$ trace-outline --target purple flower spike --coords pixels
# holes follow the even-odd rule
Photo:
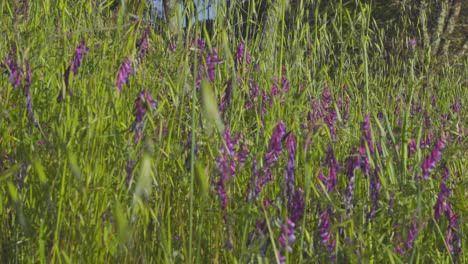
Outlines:
[[[327,246],[329,250],[333,250],[335,245],[335,240],[333,239],[334,240],[331,239],[332,235],[330,228],[331,227],[330,218],[328,211],[329,210],[324,210],[321,214],[319,218],[318,229],[318,231],[320,239],[322,245]]]
[[[149,43],[148,38],[150,31],[150,25],[147,25],[143,34],[142,38],[138,40],[137,41],[136,46],[137,44],[137,48],[139,55],[139,60],[140,64],[149,49]]]
[[[324,121],[327,125],[330,131],[330,133],[332,137],[332,139],[334,139],[336,135],[336,131],[334,126],[336,123],[337,118],[337,114],[336,114],[335,110],[334,110],[330,108],[328,113],[329,114],[325,116]]]
[[[361,130],[363,134],[362,138],[367,144],[369,148],[371,154],[374,153],[374,150],[372,137],[370,125],[370,114],[368,113],[365,118],[361,125]]]
[[[215,48],[213,48],[212,53],[207,57],[206,62],[207,74],[210,81],[213,82],[215,78],[215,73],[216,65],[222,64],[222,62],[218,57],[217,49]]]
[[[348,182],[344,198],[346,210],[347,210],[347,215],[349,216],[353,206],[352,201],[354,193],[355,175],[354,171],[358,168],[359,168],[359,157],[357,154],[355,149],[353,149],[350,156],[346,159],[346,174],[348,178]]]
[[[328,185],[327,187],[328,191],[332,191],[334,188],[337,182],[337,174],[340,168],[338,163],[335,157],[333,149],[330,143],[328,146],[328,151],[326,161],[330,170],[330,174],[328,180]]]
[[[26,97],[26,101],[27,111],[30,118],[37,127],[37,121],[34,115],[32,104],[32,100],[31,89],[30,89],[32,82],[32,74],[29,63],[27,61],[26,64],[26,73],[25,88],[24,92]]]
[[[129,76],[134,73],[132,60],[128,57],[127,57],[120,66],[117,76],[117,78],[116,85],[119,91],[122,92],[122,87],[124,84],[128,85],[129,81]]]
[[[456,98],[451,108],[453,113],[460,113],[461,109],[461,105],[460,100],[458,97],[457,100]]]
[[[413,248],[413,243],[417,236],[418,232],[416,223],[414,223],[409,227],[407,237],[405,242],[406,250],[409,250]]]
[[[7,72],[9,76],[8,79],[15,89],[19,87],[23,78],[23,74],[19,66],[11,59],[7,57],[4,61],[6,66],[7,66]]]
[[[329,87],[325,87],[325,88],[322,93],[322,100],[324,104],[324,108],[326,108],[326,109],[331,106],[332,98],[331,93]]]
[[[428,179],[429,176],[432,171],[436,166],[439,161],[440,161],[442,153],[446,146],[446,142],[444,137],[442,136],[441,138],[437,140],[436,144],[430,155],[425,159],[422,166],[423,176],[424,179]]]
[[[235,58],[236,62],[236,66],[241,64],[243,60],[245,52],[245,46],[244,42],[240,41],[238,45],[236,51]],[[248,52],[246,55],[246,63],[248,66],[251,62],[251,56]]]
[[[434,218],[437,220],[439,220],[441,215],[446,209],[446,208],[448,205],[446,201],[446,199],[450,196],[451,190],[448,188],[447,187],[445,182],[443,180],[440,184],[440,191],[438,195],[436,203],[433,208],[434,208]]]
[[[289,218],[290,218],[292,222],[297,223],[303,219],[304,213],[305,203],[303,194],[303,190],[299,187],[298,190],[294,192],[292,199],[290,199],[288,207]]]
[[[381,172],[379,167],[376,167],[370,179],[370,194],[373,204],[371,209],[369,213],[368,214],[368,219],[371,220],[373,219],[377,210],[379,206],[378,203],[380,195],[381,184],[379,175]]]
[[[71,68],[75,76],[76,75],[78,74],[78,69],[80,66],[82,61],[83,55],[85,55],[88,53],[89,49],[85,44],[85,40],[83,39],[80,43],[76,49],[73,59],[71,63]]]
[[[288,195],[292,195],[294,191],[295,175],[295,167],[296,145],[296,140],[294,135],[291,131],[291,133],[289,133],[286,139],[286,147],[289,153],[289,156],[286,171],[286,186],[287,184]]]
[[[292,253],[292,249],[291,245],[295,242],[296,238],[295,233],[295,223],[289,219],[287,219],[287,222],[283,224],[282,229],[282,231],[279,240],[282,247],[282,248],[287,250]]]
[[[280,155],[281,155],[283,151],[282,146],[282,140],[284,136],[286,128],[285,124],[281,121],[277,124],[277,125],[273,134],[270,140],[268,151],[265,155],[265,161],[266,167],[271,168],[278,159]]]
[[[144,116],[151,107],[152,111],[156,110],[156,104],[149,93],[146,89],[142,89],[139,94],[135,102],[135,120],[133,125],[132,132],[135,132],[135,143],[139,141],[143,135],[143,120]]]

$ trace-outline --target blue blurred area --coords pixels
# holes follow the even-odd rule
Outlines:
[[[211,20],[215,18],[217,13],[217,3],[218,3],[223,0],[194,0],[198,15],[198,20],[201,21],[207,20]],[[164,14],[163,0],[152,0],[153,8],[154,11],[155,9],[156,14],[159,18],[163,18]],[[186,22],[184,19],[183,25],[184,27],[186,26]],[[191,19],[195,22],[195,16]],[[180,8],[184,9],[184,5]]]

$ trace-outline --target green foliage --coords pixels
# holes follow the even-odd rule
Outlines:
[[[149,48],[143,59],[139,59],[146,24],[143,1],[0,1],[0,240],[0,259],[6,263],[31,262],[104,263],[276,263],[283,254],[288,263],[320,263],[332,261],[331,256],[338,262],[363,263],[463,263],[467,261],[467,176],[466,106],[468,95],[468,59],[461,51],[456,57],[444,51],[444,44],[463,46],[463,41],[444,36],[436,53],[426,39],[423,23],[430,26],[437,22],[427,20],[436,9],[431,6],[425,16],[414,16],[414,8],[406,1],[387,10],[381,1],[290,1],[281,1],[282,7],[269,36],[239,30],[238,18],[251,27],[258,16],[254,3],[246,11],[235,5],[221,11],[210,35],[202,24],[191,25],[176,39],[164,23],[153,25],[148,38]],[[296,138],[295,173],[294,187],[303,189],[304,217],[295,224],[295,239],[290,253],[278,242],[286,219],[292,213],[287,203],[285,177],[289,160],[284,138],[280,139],[284,150],[271,169],[272,177],[255,200],[254,160],[262,174],[265,169],[271,138],[280,120]],[[345,162],[360,145],[369,158],[370,170],[381,169],[377,176],[381,186],[374,217],[368,217],[373,205],[371,177],[356,169],[352,208],[348,213],[344,200],[349,182]],[[451,230],[458,235],[462,254],[450,253],[451,245],[444,240],[452,225],[444,215],[435,220],[434,209],[443,180],[452,191],[447,200],[458,219],[458,227]],[[323,117],[312,125],[309,115],[320,111],[313,102],[321,102],[324,89],[331,91],[331,104],[327,110],[336,112],[335,136]],[[436,139],[443,136],[448,141],[441,158],[426,181],[421,179],[423,162],[433,151]],[[317,176],[330,173],[326,161],[329,144],[341,168],[334,191],[329,189]],[[222,170],[220,163],[223,154],[236,164],[236,173],[225,182],[227,205],[224,209],[218,191]],[[244,166],[226,150],[225,130],[238,140],[236,154],[245,145],[248,150]],[[116,80],[121,65],[126,57],[133,59],[133,73],[120,93],[117,89]],[[320,215],[327,209],[330,215],[330,231],[336,246],[322,245]],[[85,40],[88,51],[83,57],[77,74],[65,75],[81,40]],[[5,58],[15,61],[24,77],[15,89],[8,77],[12,70]],[[361,125],[369,112],[373,144],[363,143]],[[141,106],[144,112],[140,121],[136,100],[145,87],[154,100],[154,109],[147,97]],[[209,59],[215,48],[222,63],[215,66],[213,82],[208,79]],[[411,246],[401,255],[396,248],[406,245],[413,224],[418,232]],[[31,67],[31,112],[27,103],[26,65]],[[429,147],[422,146],[421,141],[431,133],[435,134]],[[244,56],[238,58],[236,49],[241,41],[245,44]],[[197,48],[197,40],[202,37],[206,40],[206,49]],[[401,10],[396,20],[390,20],[391,10]],[[450,172],[449,180],[441,179],[446,167]],[[416,143],[416,151],[409,149],[412,138]],[[258,96],[251,92],[256,83],[259,88]],[[461,9],[460,21],[466,18],[466,10]],[[460,111],[454,111],[454,102],[460,103]],[[450,36],[459,36],[456,25]],[[349,97],[349,109],[344,109],[345,99]],[[415,45],[408,43],[413,38],[418,40]],[[61,92],[64,101],[56,101]],[[431,124],[425,123],[425,111]]]

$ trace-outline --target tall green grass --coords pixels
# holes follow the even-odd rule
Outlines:
[[[239,3],[221,11],[211,36],[201,24],[189,24],[183,35],[174,35],[161,20],[154,22],[149,39],[150,49],[120,94],[114,82],[120,65],[126,57],[136,60],[138,53],[136,46],[147,25],[143,1],[124,1],[115,11],[111,7],[112,1],[29,1],[27,8],[19,1],[1,1],[0,6],[0,58],[2,62],[0,86],[0,257],[5,263],[42,262],[79,263],[83,262],[214,263],[277,263],[281,252],[289,263],[320,263],[333,261],[355,263],[465,263],[467,246],[466,108],[468,85],[467,56],[461,56],[448,62],[441,57],[435,57],[422,45],[409,45],[408,40],[424,38],[398,23],[383,25],[377,22],[373,5],[365,1],[310,1],[280,2],[267,34],[247,32],[243,38]],[[304,190],[304,218],[296,224],[296,237],[290,252],[284,250],[279,241],[282,226],[290,212],[282,196],[288,156],[286,149],[272,169],[273,180],[264,187],[257,200],[248,201],[254,159],[261,171],[275,126],[281,120],[296,137],[295,186]],[[343,167],[353,148],[361,145],[361,124],[370,112],[372,138],[382,149],[370,158],[371,168],[381,167],[379,206],[372,221],[367,216],[372,206],[370,178],[356,170],[352,212],[348,217],[343,201],[348,179],[343,168],[339,174],[335,191],[326,192],[318,177],[319,173],[329,174],[325,164],[328,144],[332,145],[337,161]],[[228,205],[224,211],[215,190],[220,174],[216,162],[224,146],[223,129],[229,129],[250,150],[245,164],[226,185]],[[457,216],[461,254],[451,254],[444,240],[450,223],[443,214],[438,222],[433,216],[444,165],[451,171],[447,185],[452,191],[447,199]],[[333,109],[337,111],[336,136],[332,138],[329,128],[322,122],[311,128],[306,120],[313,100],[320,101],[325,87],[331,90]],[[33,116],[28,114],[23,82],[15,89],[8,79],[7,56],[24,69],[28,61],[32,69],[31,91]],[[135,100],[144,87],[156,101],[156,109],[147,111],[143,120],[143,138],[136,143],[132,129],[135,118]],[[443,133],[448,139],[442,158],[427,180],[418,180],[424,160],[431,152],[438,137]],[[71,75],[67,89],[64,74],[79,43],[83,38],[89,48],[77,75]],[[321,244],[319,218],[324,209],[330,210],[330,231],[337,244],[332,250]],[[249,80],[254,81],[267,94],[271,93],[276,76],[279,92],[262,113],[263,96],[252,98],[249,93]],[[213,83],[206,80],[207,57],[215,47],[223,64],[217,65]],[[408,145],[413,138],[418,142],[433,128],[434,138],[430,148],[419,148],[409,157]],[[412,248],[400,255],[395,248],[403,246],[413,223],[418,231]],[[223,113],[217,110],[232,77],[231,102]],[[343,111],[338,105],[338,99],[350,97],[349,119],[345,127]],[[236,63],[236,48],[241,41],[245,43],[245,56]],[[196,42],[201,37],[207,42],[205,52],[197,51]],[[289,93],[281,88],[282,76],[290,82]],[[257,230],[256,222],[267,221],[264,233]],[[428,112],[432,127],[425,127],[424,110]],[[462,109],[455,113],[451,107],[458,99]],[[246,11],[254,18],[255,0]],[[56,99],[60,91],[65,91],[64,101],[59,103]],[[267,197],[273,201],[273,206],[262,206]],[[201,87],[197,89],[197,74],[201,71]],[[256,21],[246,20],[248,31]],[[252,62],[247,64],[247,53],[251,54]],[[245,108],[252,99],[254,103],[251,109]],[[438,98],[435,105],[431,100],[432,94]],[[448,121],[440,117],[448,113]]]

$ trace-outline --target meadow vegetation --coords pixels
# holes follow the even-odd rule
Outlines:
[[[440,8],[428,0],[426,12],[409,5],[386,5],[381,1],[293,1],[290,5],[280,0],[257,25],[258,10],[254,0],[247,5],[233,4],[221,10],[209,31],[204,23],[191,23],[182,31],[169,30],[165,22],[149,18],[145,1],[100,1],[0,1],[0,258],[3,263],[323,263],[466,263],[468,246],[467,135],[468,62],[466,34],[466,6],[455,0]],[[190,16],[194,6],[188,4],[184,12]],[[457,17],[456,2],[462,5]]]

